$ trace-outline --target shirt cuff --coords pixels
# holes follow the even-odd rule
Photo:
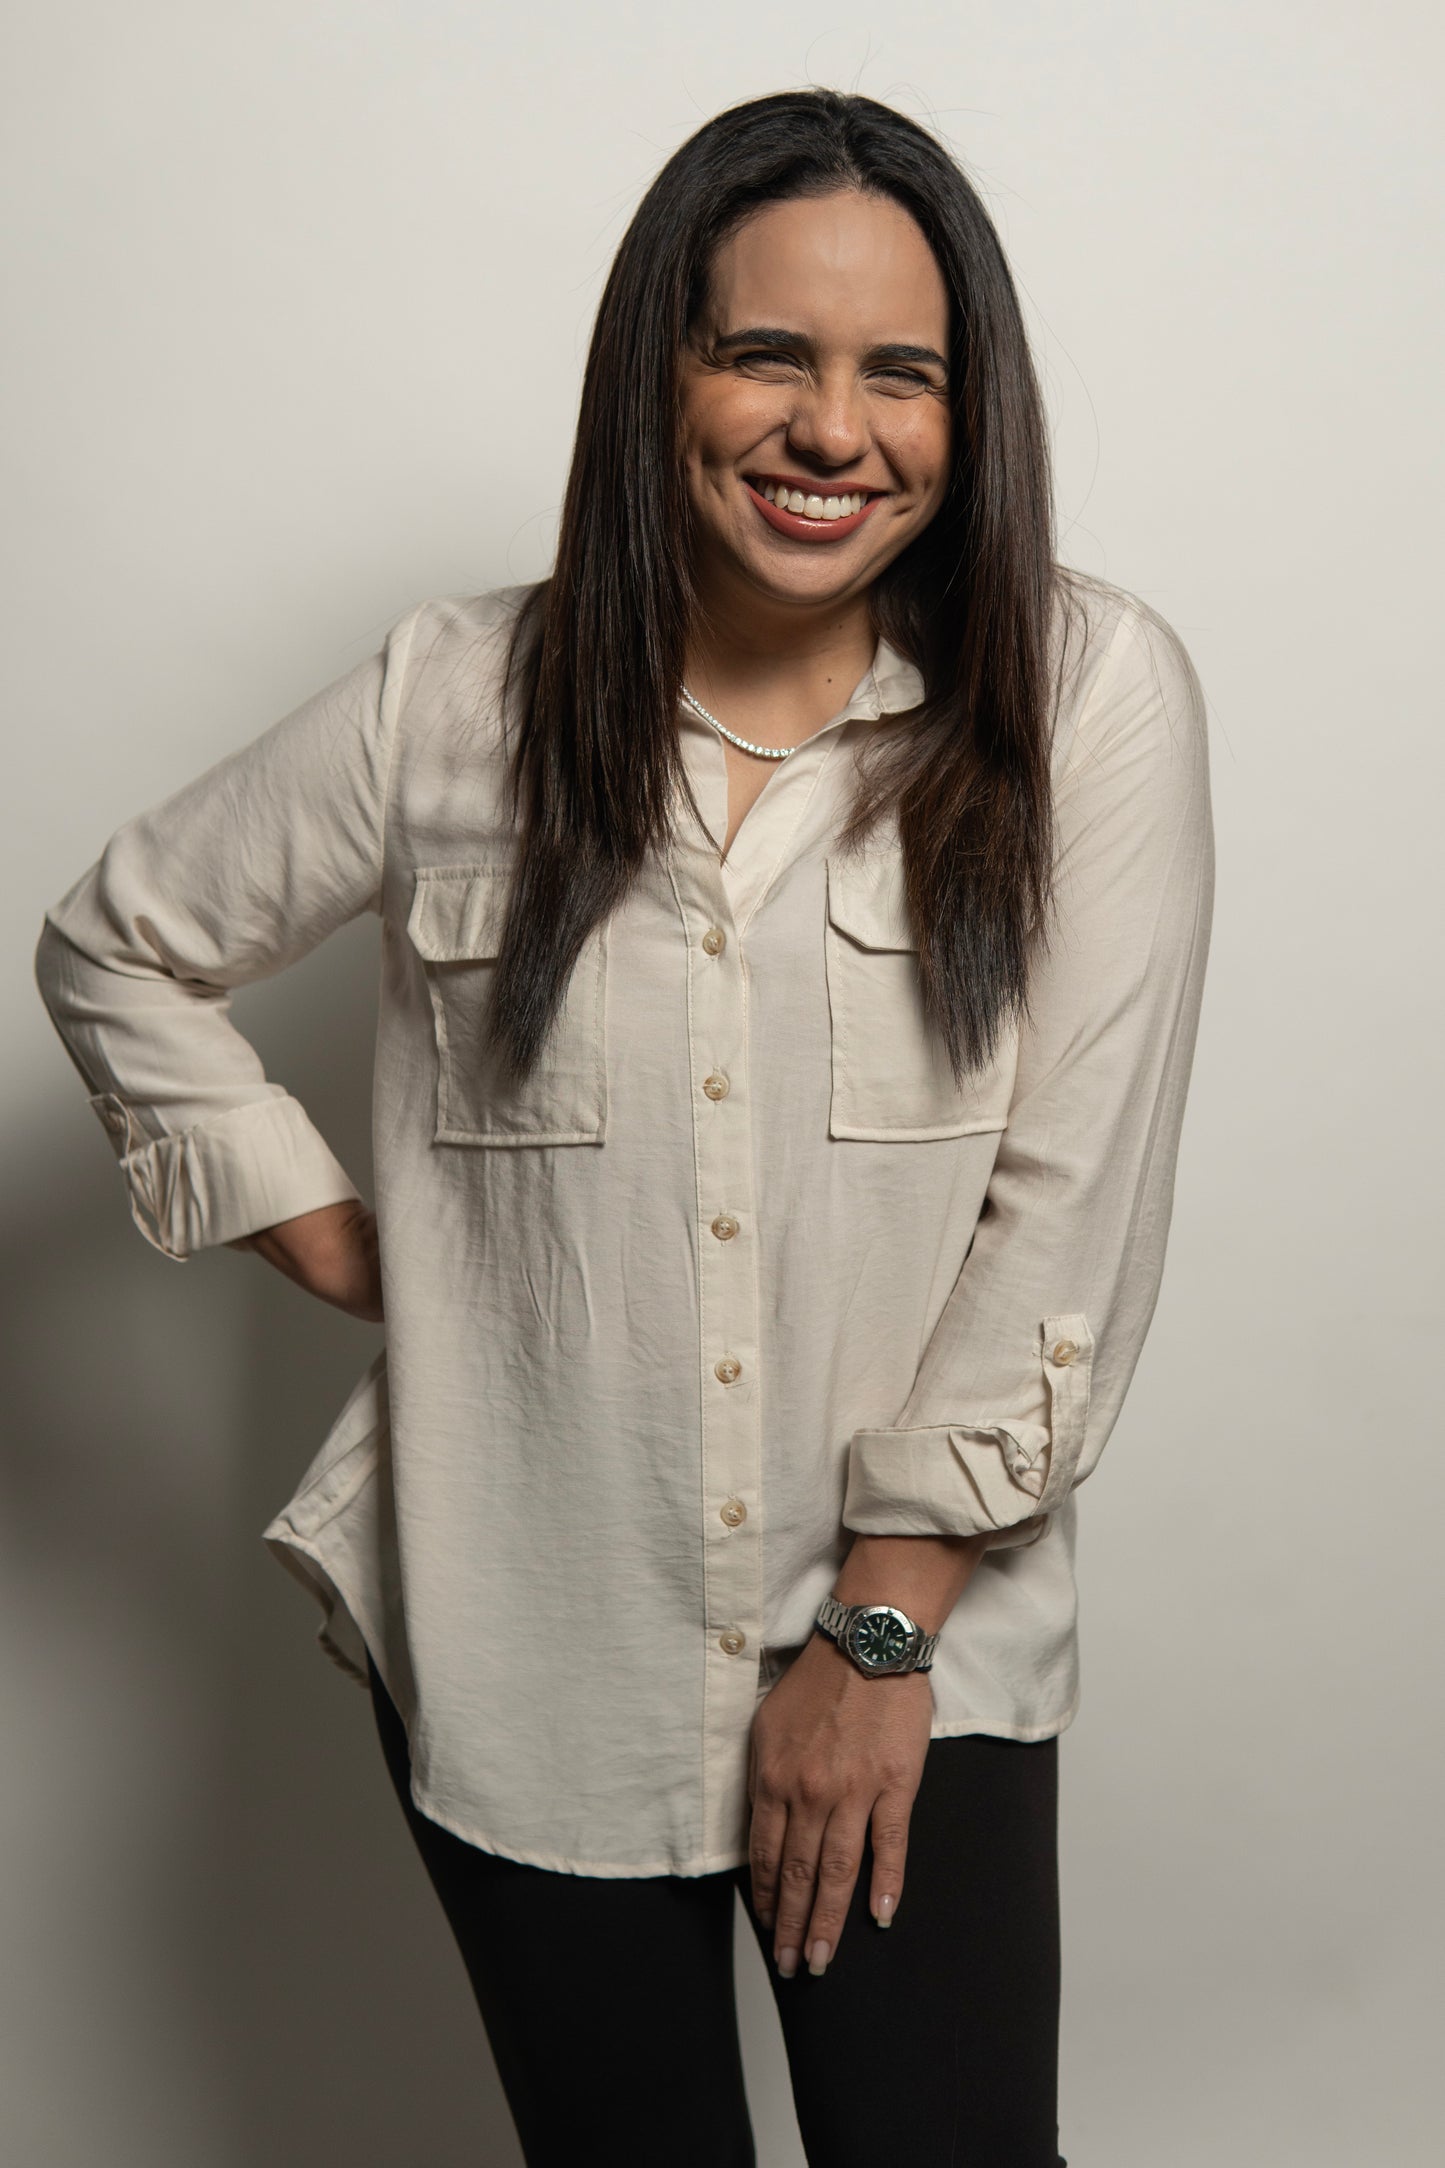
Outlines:
[[[1087,1430],[1094,1335],[1083,1313],[1060,1313],[1043,1318],[1035,1358],[1038,1391],[1021,1376],[1015,1396],[972,1410],[973,1419],[943,1424],[856,1432],[851,1440],[843,1519],[846,1527],[864,1534],[951,1534],[988,1536],[985,1548],[1017,1547],[1039,1540],[1051,1516],[1075,1485]],[[1038,1411],[1025,1416],[1016,1410],[1026,1404]]]
[[[329,1204],[362,1196],[294,1096],[283,1094],[241,1104],[184,1132],[158,1138],[146,1138],[127,1102],[114,1092],[99,1092],[87,1098],[110,1138],[125,1178],[133,1221],[151,1245],[175,1262]]]
[[[987,1548],[1026,1546],[1042,1536],[1048,1518],[1036,1509],[1043,1490],[1047,1436],[1029,1441],[1019,1427],[952,1425],[916,1429],[859,1431],[851,1441],[843,1524],[858,1533],[987,1535]]]

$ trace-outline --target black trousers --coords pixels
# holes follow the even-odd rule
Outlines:
[[[464,1842],[413,1807],[405,1726],[372,1664],[372,1701],[390,1778],[466,1965],[529,2168],[575,2168],[584,2161],[626,2161],[630,2168],[756,2168],[733,1995],[734,1890],[740,1891],[763,1952],[779,2013],[806,2158],[820,2168],[1061,2168],[1056,2115],[1060,1961],[1057,1853],[1057,1739],[1025,1744],[981,1734],[931,1741],[912,1815],[903,1895],[892,1926],[878,1930],[866,1908],[871,1859],[866,1852],[840,1947],[824,1975],[780,1979],[751,1904],[748,1867],[696,1877],[600,1878],[522,1865]]]

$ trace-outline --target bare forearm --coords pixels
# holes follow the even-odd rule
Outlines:
[[[347,1200],[308,1212],[228,1243],[229,1247],[254,1252],[308,1292],[365,1321],[384,1322],[376,1214],[359,1200]]]
[[[927,1535],[881,1536],[858,1534],[834,1583],[834,1593],[842,1603],[885,1603],[906,1611],[927,1633],[937,1631],[951,1613],[983,1554],[986,1540],[980,1536]]]

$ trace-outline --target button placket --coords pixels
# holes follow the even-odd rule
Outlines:
[[[756,1703],[758,1651],[762,1638],[759,1498],[761,1457],[751,1120],[746,1051],[746,986],[733,915],[716,859],[701,851],[673,855],[672,878],[687,938],[690,1051],[697,1206],[701,1396],[703,1612],[696,1625],[704,1640],[704,1847],[711,1854],[734,1849],[746,1820],[746,1738]]]

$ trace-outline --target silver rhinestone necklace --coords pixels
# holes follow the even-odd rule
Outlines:
[[[778,748],[757,745],[731,732],[696,699],[684,684],[681,688],[683,697],[699,716],[726,739],[741,749],[760,757],[776,760],[784,759],[797,750],[797,746]]]

